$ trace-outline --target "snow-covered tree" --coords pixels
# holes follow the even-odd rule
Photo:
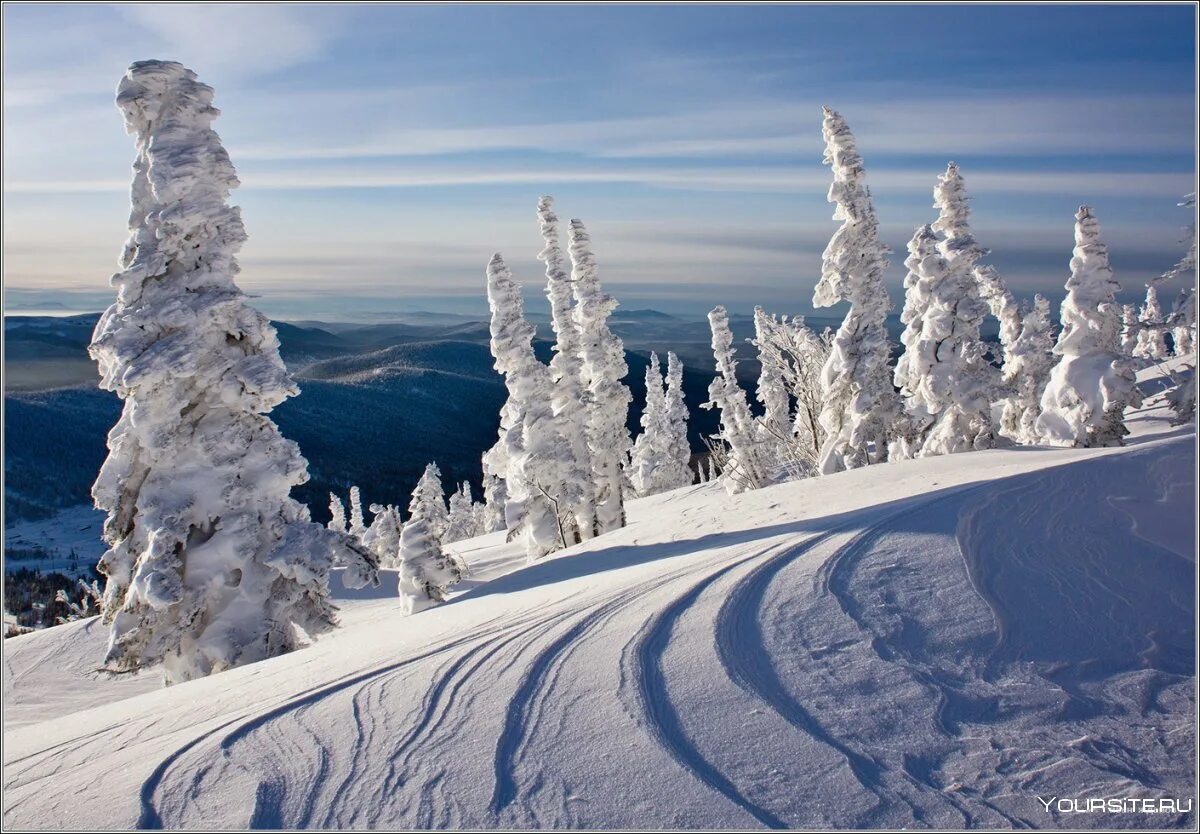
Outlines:
[[[567,434],[573,458],[567,480],[565,496],[574,515],[579,537],[586,539],[599,533],[596,505],[597,491],[592,482],[593,462],[588,440],[589,412],[597,407],[584,377],[583,343],[579,323],[574,315],[572,281],[566,266],[558,229],[558,217],[553,211],[553,197],[543,195],[538,204],[538,218],[544,246],[538,257],[545,265],[547,284],[546,293],[551,307],[551,325],[556,338],[550,366],[553,385],[553,404]]]
[[[756,336],[752,341],[758,350],[760,365],[771,367],[781,380],[791,409],[787,448],[780,450],[793,477],[802,477],[815,472],[824,436],[819,420],[822,405],[821,372],[829,356],[832,330],[819,335],[806,326],[802,316],[790,317],[769,315],[756,308],[755,317]]]
[[[475,537],[486,531],[479,529],[480,515],[477,511],[477,506],[473,500],[470,485],[467,481],[463,481],[457,491],[449,497],[449,510],[446,528],[442,539],[445,544]]]
[[[669,490],[693,484],[693,476],[689,465],[691,458],[691,449],[688,437],[688,410],[685,400],[683,386],[683,365],[673,352],[668,352],[667,386],[664,409],[667,422],[667,436],[665,460],[662,465],[662,481]]]
[[[626,424],[631,397],[629,390],[621,381],[628,372],[622,341],[610,331],[607,320],[618,303],[612,296],[604,292],[598,279],[596,262],[589,235],[582,221],[573,218],[570,223],[568,248],[572,266],[571,281],[576,304],[573,314],[580,342],[581,376],[591,397],[591,404],[588,410],[588,439],[591,455],[598,532],[607,532],[624,526],[626,521],[624,505],[626,477],[623,468],[628,458],[632,443]]]
[[[349,532],[360,540],[367,530],[364,518],[360,491],[357,486],[352,486],[349,491],[350,501],[350,509]]]
[[[442,483],[440,470],[435,462],[431,462],[427,466],[412,493],[408,510],[410,517],[420,515],[426,520],[429,530],[440,540],[445,531],[448,519],[448,509]]]
[[[438,537],[432,531],[430,521],[419,513],[408,520],[400,535],[398,592],[406,615],[416,613],[444,601],[449,588],[461,580],[466,570],[459,561],[444,550]]]
[[[370,508],[373,515],[372,523],[365,531],[362,537],[362,545],[372,553],[381,567],[393,569],[398,565],[400,536],[403,525],[399,508],[393,505],[372,504]]]
[[[72,600],[65,589],[58,590],[55,597],[55,601],[66,606],[68,611],[66,615],[57,618],[57,623],[61,624],[103,614],[103,592],[100,588],[97,579],[89,583],[80,577],[77,581],[81,594],[78,602]]]
[[[1119,347],[1122,354],[1129,357],[1133,356],[1137,345],[1141,328],[1137,306],[1133,304],[1124,304],[1122,308],[1122,327],[1119,339]]]
[[[1185,254],[1177,264],[1163,276],[1163,280],[1170,280],[1181,277],[1186,277],[1189,272],[1195,272],[1197,267],[1197,250],[1196,225],[1194,219],[1192,223],[1185,227],[1185,236],[1183,241],[1186,247]],[[1196,193],[1187,195],[1179,205],[1187,209],[1194,217],[1196,205]]]
[[[1038,293],[1032,307],[1023,316],[1020,336],[1008,346],[1004,368],[1005,383],[1012,393],[1004,400],[1000,433],[1020,444],[1032,445],[1039,441],[1036,426],[1041,407],[1041,397],[1054,363],[1054,336],[1050,320],[1050,302]]]
[[[770,473],[760,453],[760,435],[748,404],[745,391],[739,386],[736,376],[736,361],[732,335],[726,309],[719,305],[708,314],[712,336],[712,345],[717,372],[709,388],[709,400],[701,406],[707,409],[718,408],[720,416],[720,429],[715,439],[717,446],[712,450],[718,454],[724,451],[720,477],[727,490],[732,493],[759,488],[771,482]]]
[[[337,532],[344,533],[348,533],[348,528],[344,504],[338,496],[331,492],[329,506],[331,517],[327,525],[328,528]]]
[[[483,483],[485,502],[480,513],[480,525],[481,533],[490,533],[505,529],[506,524],[505,513],[507,502],[507,489],[505,481],[494,473],[486,471],[486,466]]]
[[[657,354],[652,353],[645,374],[646,389],[645,406],[640,421],[642,432],[635,440],[630,459],[629,470],[633,488],[639,496],[643,497],[674,488],[677,484],[665,481],[664,476],[669,454],[670,428],[666,411],[667,403],[660,363]]]
[[[1152,360],[1166,359],[1170,354],[1166,341],[1167,326],[1157,292],[1157,286],[1153,282],[1147,285],[1145,301],[1137,316],[1140,324],[1132,354],[1136,358]]]
[[[969,225],[969,211],[964,182],[957,165],[950,163],[934,190],[935,206],[940,211],[932,229],[941,234],[936,246],[946,266],[945,274],[930,286],[931,302],[924,316],[924,337],[933,341],[929,346],[931,362],[927,406],[934,419],[920,451],[921,457],[989,448],[994,445],[996,433],[991,414],[991,402],[1000,382],[997,372],[987,361],[988,348],[980,336],[982,321],[990,309],[980,294],[976,267],[979,259],[987,252],[976,242]]]
[[[888,251],[878,236],[878,223],[865,178],[865,171],[853,137],[842,116],[826,106],[824,110],[823,132],[826,143],[824,162],[832,167],[833,181],[827,199],[837,205],[833,218],[844,222],[831,239],[823,254],[822,275],[814,291],[813,306],[820,308],[848,301],[851,307],[835,335],[821,376],[823,403],[820,422],[826,434],[817,468],[823,475],[886,459],[889,428],[896,412],[896,397],[890,381],[888,336],[885,323],[890,307],[883,279]]]
[[[113,282],[119,297],[97,322],[89,352],[99,365],[102,386],[124,400],[124,412],[108,437],[109,454],[92,489],[97,507],[108,512],[103,534],[109,547],[98,567],[105,576],[104,617],[112,625],[106,661],[112,669],[131,670],[162,662],[167,683],[184,681],[291,651],[298,646],[298,629],[315,636],[336,624],[328,598],[328,571],[338,558],[355,563],[361,555],[344,547],[347,538],[311,521],[307,508],[289,496],[291,488],[307,481],[307,466],[296,445],[282,437],[268,412],[298,390],[280,358],[276,332],[263,315],[249,306],[234,280],[239,270],[236,255],[246,238],[239,210],[227,202],[238,182],[234,168],[211,124],[219,112],[212,106],[213,90],[176,62],[146,61],[131,65],[116,95],[128,132],[136,135],[130,235]]]
[[[784,378],[785,369],[781,352],[772,349],[770,339],[774,323],[761,307],[755,307],[754,316],[755,337],[752,342],[758,350],[760,370],[756,388],[756,399],[763,407],[763,412],[757,421],[761,449],[771,460],[786,461],[791,457],[792,445],[791,402]]]
[[[1181,292],[1174,305],[1170,321],[1171,330],[1174,347],[1174,356],[1195,356],[1196,350],[1196,330],[1197,326],[1196,307],[1196,290],[1192,287],[1185,287]]]
[[[1060,309],[1061,331],[1053,351],[1059,358],[1052,371],[1041,401],[1041,413],[1037,421],[1037,433],[1044,443],[1062,446],[1097,446],[1120,445],[1128,430],[1123,423],[1126,406],[1141,404],[1131,363],[1121,354],[1119,342],[1121,329],[1120,307],[1114,297],[1120,289],[1109,264],[1108,251],[1101,238],[1099,224],[1090,206],[1082,206],[1076,215],[1074,252],[1071,261],[1071,275],[1066,284],[1067,294]]]
[[[507,495],[504,503],[507,529],[522,540],[531,560],[579,541],[573,510],[566,498],[574,461],[561,417],[553,411],[551,370],[536,359],[532,347],[534,328],[524,319],[520,289],[498,252],[487,268],[492,353],[496,367],[504,376],[509,396],[503,446],[506,471],[504,483]]]
[[[937,249],[938,237],[930,224],[919,228],[907,245],[908,256],[904,262],[908,270],[904,280],[905,298],[900,319],[905,328],[900,337],[903,350],[897,361],[893,374],[894,384],[899,389],[902,409],[893,425],[889,456],[895,459],[906,459],[918,456],[936,416],[928,403],[937,399],[930,390],[933,384],[932,368],[936,362],[935,350],[936,342],[926,335],[926,319],[934,302],[932,287],[945,279],[947,264]]]

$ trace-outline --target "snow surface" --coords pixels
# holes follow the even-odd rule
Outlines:
[[[60,510],[48,518],[18,522],[4,529],[5,550],[38,550],[45,554],[43,558],[25,559],[5,558],[5,569],[9,571],[28,568],[44,572],[59,571],[69,575],[86,575],[89,568],[94,567],[107,548],[101,537],[105,513],[90,505],[78,505]],[[72,561],[72,552],[77,558]]]
[[[161,690],[156,674],[100,679],[91,671],[103,652],[104,632],[94,619],[4,641],[4,825],[11,827],[438,827],[1193,826],[1193,814],[1049,814],[1037,798],[1135,797],[1193,799],[1195,794],[1195,434],[1194,427],[1173,428],[1158,395],[1130,415],[1126,448],[1009,448],[875,466],[729,496],[717,483],[685,488],[629,503],[630,525],[529,565],[502,532],[449,546],[472,570],[448,603],[404,619],[391,579],[378,589],[338,593],[344,627],[296,653]]]

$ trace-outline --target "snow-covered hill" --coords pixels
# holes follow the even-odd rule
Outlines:
[[[1195,802],[1195,428],[1171,428],[1156,397],[1132,417],[1127,448],[1090,450],[1007,449],[870,467],[730,497],[714,485],[688,488],[632,503],[630,526],[528,566],[499,534],[458,544],[473,573],[449,604],[403,619],[390,587],[341,599],[344,628],[303,651],[165,690],[150,676],[104,679],[93,671],[105,634],[92,620],[5,641],[4,823],[12,827],[420,827],[1149,826],[1194,825],[1194,814],[1067,812],[1041,801],[1137,797]]]

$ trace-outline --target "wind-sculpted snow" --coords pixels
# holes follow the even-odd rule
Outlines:
[[[630,502],[630,525],[531,564],[502,533],[446,545],[471,568],[445,604],[403,619],[391,583],[374,591],[339,592],[343,629],[301,652],[158,691],[92,677],[80,661],[57,673],[54,659],[102,649],[102,630],[79,624],[5,641],[5,698],[17,698],[19,722],[5,725],[5,825],[13,827],[569,828],[959,827],[1189,827],[1195,814],[1050,813],[1037,798],[1133,797],[1189,801],[1194,792],[1194,431],[1171,427],[1160,396],[1149,390],[1148,407],[1126,416],[1133,433],[1126,448],[995,450],[876,466],[732,496],[713,483]]]

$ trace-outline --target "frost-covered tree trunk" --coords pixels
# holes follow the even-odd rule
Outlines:
[[[1140,326],[1132,353],[1138,359],[1159,360],[1167,358],[1170,354],[1166,341],[1167,326],[1157,292],[1157,286],[1151,282],[1147,287],[1145,301],[1138,315]]]
[[[147,61],[133,64],[120,83],[116,99],[129,133],[137,134],[129,237],[113,282],[119,297],[98,321],[89,352],[99,364],[102,387],[124,399],[123,415],[108,436],[109,454],[92,489],[97,507],[108,513],[103,534],[109,546],[98,567],[106,577],[105,619],[112,625],[106,661],[114,669],[131,670],[162,662],[167,683],[184,681],[290,651],[298,645],[297,627],[312,636],[335,625],[334,610],[328,600],[328,570],[339,558],[349,564],[362,560],[343,536],[311,521],[307,508],[289,496],[291,488],[307,481],[306,461],[267,415],[276,405],[299,392],[281,360],[275,329],[249,304],[235,282],[238,251],[246,239],[239,210],[227,202],[238,182],[234,168],[211,124],[217,115],[212,90],[177,62]]]
[[[405,614],[411,615],[444,601],[449,589],[460,580],[465,573],[465,566],[444,550],[440,541],[430,528],[430,521],[419,514],[412,517],[404,526],[400,535],[399,552],[399,573],[398,592]]]
[[[969,227],[969,211],[963,179],[955,163],[950,163],[934,189],[935,205],[940,211],[932,229],[942,234],[936,245],[946,268],[940,277],[929,284],[930,301],[923,316],[922,340],[928,353],[928,383],[924,406],[934,418],[918,454],[928,456],[991,448],[996,440],[990,405],[1000,381],[994,368],[987,362],[987,348],[980,335],[982,321],[990,310],[980,294],[975,265],[986,251],[977,243]]]
[[[1038,293],[1031,308],[1024,314],[1020,336],[1009,346],[1004,367],[1005,381],[1012,393],[1004,402],[1000,433],[1018,443],[1029,445],[1039,442],[1036,426],[1041,407],[1041,398],[1054,363],[1054,337],[1050,320],[1050,302]]]
[[[448,518],[448,510],[440,470],[435,462],[431,462],[427,466],[412,493],[408,510],[410,517],[419,515],[425,519],[430,532],[440,540],[446,529]]]
[[[826,106],[824,113],[823,132],[826,143],[824,162],[832,167],[833,181],[827,198],[837,206],[833,218],[844,222],[831,239],[823,254],[821,278],[814,291],[813,306],[820,308],[848,301],[851,307],[835,335],[822,374],[823,405],[820,422],[826,434],[818,464],[819,472],[826,474],[886,460],[890,428],[897,406],[889,369],[889,346],[885,321],[890,308],[883,277],[887,265],[887,247],[879,240],[877,219],[865,180],[865,171],[852,134],[841,115]]]
[[[646,397],[644,409],[640,419],[642,431],[635,441],[632,450],[629,468],[632,485],[638,496],[644,497],[673,488],[675,484],[668,483],[664,478],[668,457],[668,447],[670,427],[667,421],[664,382],[657,354],[652,352],[645,374]]]
[[[668,352],[667,387],[664,407],[668,433],[662,479],[668,490],[693,484],[693,475],[690,467],[691,449],[688,437],[688,426],[689,416],[683,389],[683,365],[673,352]]]
[[[327,526],[330,529],[340,533],[348,533],[348,528],[344,503],[336,494],[330,493],[329,507],[331,518]]]
[[[719,305],[708,314],[712,336],[712,345],[717,372],[709,388],[709,401],[702,406],[707,409],[718,408],[720,415],[720,428],[716,440],[727,451],[720,478],[730,494],[760,488],[771,481],[760,454],[758,429],[750,411],[745,391],[737,383],[732,333],[725,308]]]
[[[360,540],[367,530],[364,518],[360,489],[356,486],[352,486],[349,491],[350,503],[350,509],[349,532]]]
[[[581,334],[572,305],[573,295],[571,278],[566,268],[558,231],[558,217],[553,211],[553,197],[545,196],[538,201],[538,216],[544,247],[537,257],[545,263],[547,283],[546,293],[550,303],[552,328],[556,336],[554,355],[550,363],[553,386],[553,402],[556,413],[561,419],[569,440],[573,459],[568,477],[566,497],[574,517],[574,530],[570,536],[588,539],[599,533],[596,505],[596,490],[592,482],[593,463],[588,441],[589,411],[596,406],[584,378],[584,360]]]
[[[591,456],[598,532],[607,532],[625,526],[625,467],[632,443],[626,424],[631,397],[629,390],[621,381],[628,372],[622,341],[610,331],[607,321],[618,302],[601,289],[590,239],[582,220],[572,219],[569,231],[569,253],[572,265],[572,284],[576,305],[573,312],[580,342],[581,376],[591,397],[588,418],[588,440]]]
[[[1052,371],[1041,401],[1042,412],[1037,421],[1037,433],[1044,443],[1062,446],[1099,446],[1120,445],[1128,430],[1124,424],[1124,408],[1141,404],[1130,361],[1121,355],[1119,343],[1121,328],[1120,307],[1114,299],[1120,288],[1110,267],[1107,248],[1101,239],[1099,224],[1089,206],[1082,206],[1076,215],[1074,255],[1071,261],[1071,275],[1066,284],[1067,294],[1060,309],[1061,331],[1053,351],[1059,358]]]
[[[509,394],[507,425],[504,436],[506,526],[514,537],[520,537],[531,560],[576,542],[569,535],[575,515],[567,499],[569,492],[568,482],[574,461],[561,417],[553,411],[551,370],[536,359],[532,346],[534,328],[524,319],[521,292],[500,255],[495,254],[487,269],[492,354],[496,369],[503,373]]]
[[[399,508],[392,505],[373,504],[370,508],[373,515],[372,523],[362,536],[362,543],[375,557],[381,567],[391,569],[398,566],[400,535],[403,525]]]

